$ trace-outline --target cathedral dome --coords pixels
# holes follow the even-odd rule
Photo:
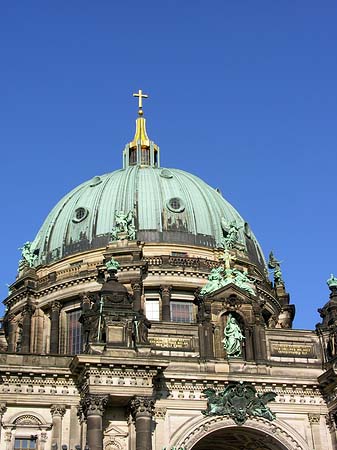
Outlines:
[[[124,238],[152,243],[197,246],[213,248],[222,247],[229,228],[234,226],[238,243],[249,257],[251,261],[263,269],[265,265],[261,250],[248,225],[239,214],[222,196],[219,191],[211,187],[199,178],[182,170],[161,168],[159,147],[149,139],[146,129],[146,121],[143,115],[141,99],[146,97],[139,90],[139,115],[136,121],[136,130],[133,140],[125,146],[123,153],[123,169],[95,177],[72,190],[51,211],[33,242],[32,249],[37,257],[34,265],[47,264],[71,255],[92,249],[105,247],[109,242],[120,238],[116,233],[122,231],[129,231]]]
[[[107,245],[112,239],[112,230],[115,224],[115,212],[133,213],[136,231],[136,239],[148,242],[183,244],[207,247],[220,247],[224,234],[224,224],[235,221],[239,227],[239,241],[246,249],[254,261],[260,266],[264,264],[262,254],[255,238],[249,229],[248,225],[230,203],[225,200],[220,193],[197,177],[182,170],[147,166],[133,165],[117,171],[92,178],[74,189],[62,199],[51,211],[37,235],[32,247],[39,250],[37,264],[45,264],[75,253]]]

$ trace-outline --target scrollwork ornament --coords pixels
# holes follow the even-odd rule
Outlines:
[[[135,419],[141,416],[152,416],[154,413],[154,403],[155,403],[153,399],[148,397],[136,397],[131,400],[130,405],[130,410],[133,418]]]

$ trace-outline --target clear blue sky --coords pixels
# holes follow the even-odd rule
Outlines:
[[[286,286],[296,307],[295,327],[311,328],[320,320],[316,310],[328,300],[326,281],[332,271],[337,274],[336,252],[337,194],[336,182],[337,106],[337,3],[331,0],[240,1],[236,0],[118,1],[46,1],[2,0],[0,10],[0,146],[2,156],[0,188],[2,210],[0,292],[2,299],[7,295],[6,283],[14,281],[20,252],[16,249],[26,241],[33,239],[48,212],[63,195],[87,178],[121,168],[121,153],[125,144],[133,135],[137,106],[131,94],[140,88],[151,95],[144,106],[150,135],[161,147],[162,166],[180,168],[196,174],[221,191],[250,224],[267,255],[271,249],[282,262]]]

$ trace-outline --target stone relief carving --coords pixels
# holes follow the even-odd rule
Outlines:
[[[251,384],[240,382],[236,383],[230,383],[222,392],[217,392],[213,389],[209,388],[203,391],[208,400],[207,410],[202,412],[205,415],[228,415],[239,425],[244,424],[249,417],[254,416],[262,417],[270,421],[275,420],[275,415],[267,405],[268,402],[276,400],[276,392],[267,392],[263,394],[258,394],[255,388]]]

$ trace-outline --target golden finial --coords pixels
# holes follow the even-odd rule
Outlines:
[[[142,90],[139,90],[138,93],[134,93],[133,95],[134,97],[138,97],[138,105],[139,109],[138,112],[139,116],[141,116],[143,115],[142,104],[142,99],[144,98],[148,98],[148,96],[147,94],[143,94]]]

